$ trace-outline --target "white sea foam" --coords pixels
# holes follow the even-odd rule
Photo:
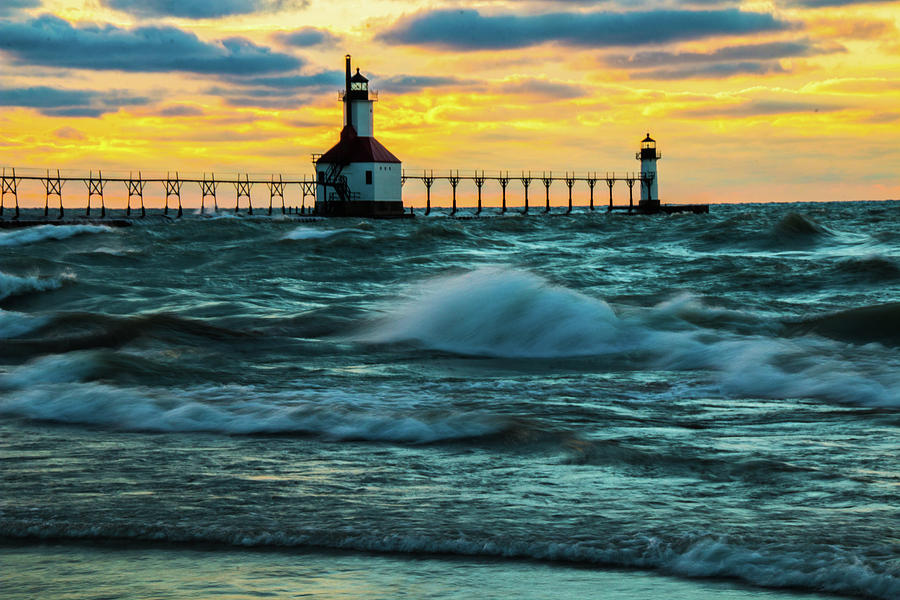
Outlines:
[[[12,230],[0,233],[0,246],[20,246],[48,240],[59,240],[89,233],[106,233],[114,231],[110,227],[99,225],[43,225]]]
[[[359,341],[370,343],[412,342],[424,347],[466,355],[514,358],[596,356],[637,352],[634,364],[650,369],[708,370],[714,373],[713,387],[725,395],[774,398],[805,397],[853,404],[900,407],[900,363],[885,359],[884,353],[858,348],[849,349],[844,343],[812,337],[780,338],[773,324],[748,314],[711,308],[706,318],[700,318],[698,301],[682,299],[642,311],[630,311],[628,316],[620,316],[604,301],[551,283],[531,273],[489,266],[468,273],[426,281],[410,291],[410,298],[392,303],[378,323],[357,337]]]
[[[35,292],[51,290],[60,288],[64,281],[75,279],[73,274],[65,274],[57,278],[48,278],[33,276],[28,276],[24,277],[0,272],[0,300],[13,296]]]
[[[324,229],[300,226],[285,234],[281,239],[288,240],[318,240],[331,238],[342,234],[359,233],[364,233],[357,229],[348,228],[336,229]]]

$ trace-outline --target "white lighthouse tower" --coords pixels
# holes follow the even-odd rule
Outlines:
[[[641,195],[638,208],[643,211],[655,212],[659,210],[660,204],[658,193],[658,182],[657,161],[663,157],[657,149],[656,141],[651,138],[648,132],[646,137],[642,140],[640,152],[636,153],[636,158],[641,161]]]
[[[402,202],[402,166],[400,160],[375,139],[373,132],[373,108],[377,95],[373,93],[371,98],[368,86],[368,79],[358,71],[351,76],[351,56],[346,55],[346,88],[341,96],[344,106],[343,128],[338,143],[316,160],[317,185],[315,214],[330,216],[391,218],[409,216],[404,210]]]

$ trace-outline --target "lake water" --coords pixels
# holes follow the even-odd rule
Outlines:
[[[536,598],[601,596],[605,598],[814,598],[818,594],[886,599],[900,598],[900,234],[897,202],[713,206],[711,215],[649,216],[580,212],[570,217],[512,216],[464,221],[435,216],[392,222],[196,216],[117,229],[87,224],[0,231],[0,596],[12,598],[235,598],[311,596],[325,598]]]

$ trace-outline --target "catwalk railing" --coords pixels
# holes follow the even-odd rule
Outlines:
[[[275,175],[232,174],[217,176],[213,173],[184,176],[177,172],[147,176],[140,171],[104,176],[101,170],[87,172],[25,169],[6,167],[0,173],[0,218],[5,214],[7,197],[12,201],[15,218],[20,215],[19,186],[23,181],[39,181],[44,191],[44,217],[49,218],[52,204],[61,220],[67,211],[63,201],[63,189],[68,182],[80,182],[85,186],[86,200],[85,216],[91,217],[92,203],[99,203],[100,218],[106,218],[107,208],[105,194],[109,183],[122,185],[128,196],[124,208],[127,217],[139,209],[141,217],[147,214],[144,198],[149,183],[159,186],[160,196],[164,198],[163,213],[168,216],[171,202],[178,218],[184,214],[182,198],[185,183],[195,186],[200,195],[200,213],[205,214],[209,203],[217,213],[219,209],[219,185],[226,184],[234,189],[234,213],[240,212],[243,201],[249,215],[255,214],[251,193],[254,186],[266,186],[268,193],[268,207],[262,209],[271,215],[279,202],[281,214],[311,214],[314,208],[305,206],[307,198],[315,199],[318,183],[315,178]],[[451,216],[459,212],[458,187],[463,182],[472,182],[476,192],[474,215],[483,213],[483,190],[489,182],[500,187],[500,214],[509,212],[508,193],[511,182],[520,187],[523,202],[521,213],[528,214],[531,209],[529,191],[533,183],[544,188],[543,213],[551,213],[551,187],[561,182],[567,191],[566,215],[573,210],[573,190],[580,184],[587,186],[589,210],[595,210],[595,187],[602,181],[608,188],[607,210],[634,210],[634,185],[641,181],[648,188],[656,173],[566,172],[561,175],[548,171],[522,171],[514,175],[507,171],[465,171],[403,170],[401,178],[402,186],[407,187],[410,181],[419,181],[424,186],[426,203],[424,212],[427,216],[432,210],[432,189],[436,182],[444,181],[449,184],[451,193]],[[628,189],[628,205],[615,205],[613,191],[617,182],[624,182]],[[285,202],[286,188],[298,186],[301,200],[300,206],[288,207]]]

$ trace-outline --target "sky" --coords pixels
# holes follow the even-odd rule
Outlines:
[[[336,142],[342,121],[343,56],[348,53],[380,95],[375,107],[375,136],[412,170],[486,170],[622,173],[640,170],[634,155],[648,131],[658,142],[660,197],[663,203],[876,200],[900,197],[900,1],[818,0],[733,1],[699,0],[514,0],[436,1],[394,0],[0,0],[0,164],[9,167],[145,171],[281,173],[312,176],[311,154],[322,153]],[[408,182],[403,194],[409,204],[422,205],[422,185]],[[553,203],[566,202],[563,184]]]

